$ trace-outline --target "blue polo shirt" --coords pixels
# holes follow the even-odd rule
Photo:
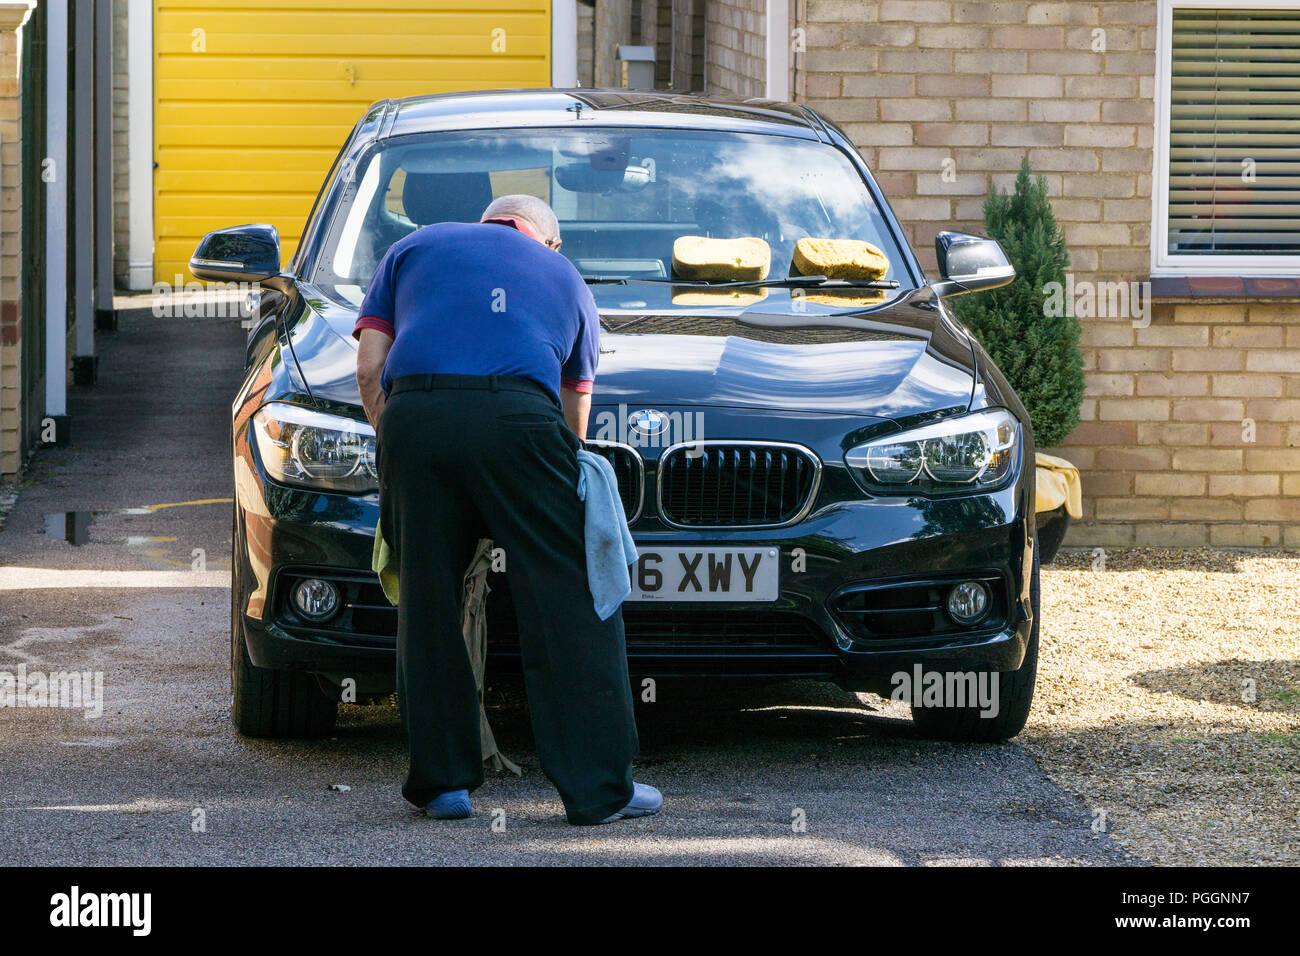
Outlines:
[[[381,379],[386,393],[395,379],[411,374],[524,375],[544,387],[559,401],[560,388],[591,392],[599,353],[599,319],[594,300],[580,274],[566,258],[506,223],[483,223],[439,223],[423,227],[393,244],[381,261],[364,297],[353,333],[358,338],[362,328],[374,328],[394,338]]]

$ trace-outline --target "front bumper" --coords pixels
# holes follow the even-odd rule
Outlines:
[[[670,531],[649,516],[639,520],[633,532],[641,545],[761,545],[780,550],[781,590],[775,603],[628,603],[624,608],[630,670],[637,676],[809,677],[832,680],[861,691],[887,687],[889,675],[917,664],[940,670],[1014,670],[1021,665],[1030,632],[1029,578],[1032,548],[1032,502],[1021,478],[1001,491],[965,498],[854,498],[844,469],[828,466],[822,495],[808,516],[796,525],[776,530]],[[237,485],[235,556],[241,563],[236,601],[254,665],[341,675],[393,675],[397,613],[385,601],[369,565],[378,510],[378,495],[355,497],[284,488],[268,481],[250,455]],[[836,602],[842,595],[877,586],[955,580],[973,576],[1001,582],[1001,611],[976,628],[864,634]],[[505,577],[494,574],[488,608],[490,665],[497,674],[519,667],[516,624]],[[326,625],[311,625],[293,613],[288,598],[292,580],[308,575],[338,580],[348,605],[345,613]]]

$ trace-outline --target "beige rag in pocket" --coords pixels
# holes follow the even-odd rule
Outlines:
[[[462,634],[472,666],[479,699],[481,751],[485,767],[494,770],[508,770],[516,775],[522,775],[522,769],[499,750],[485,709],[484,688],[486,661],[486,601],[490,588],[487,582],[487,575],[491,567],[493,540],[484,538],[479,540],[475,553],[465,573],[463,584]],[[376,527],[371,567],[378,575],[385,594],[390,603],[396,606],[400,595],[397,557],[384,540],[381,527]]]

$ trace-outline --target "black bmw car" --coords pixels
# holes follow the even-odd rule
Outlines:
[[[477,93],[380,102],[361,118],[329,171],[292,261],[282,266],[276,230],[263,224],[223,230],[204,238],[190,267],[203,280],[256,282],[261,291],[248,339],[246,376],[233,404],[234,505],[231,662],[234,722],[242,733],[259,736],[309,736],[331,728],[339,701],[387,696],[393,689],[396,617],[370,567],[378,507],[374,438],[358,400],[352,330],[366,285],[388,245],[424,224],[475,220],[496,195],[528,191],[549,201],[562,223],[563,252],[589,281],[604,328],[588,445],[611,459],[640,555],[624,611],[630,667],[636,677],[817,678],[890,696],[903,685],[922,733],[951,739],[1004,740],[1024,727],[1034,684],[1039,627],[1032,432],[1026,411],[987,354],[945,306],[945,297],[1005,284],[1015,275],[996,242],[952,232],[938,235],[939,276],[927,278],[868,168],[841,131],[806,107],[764,101],[722,102],[687,95],[578,90]],[[673,244],[682,236],[763,239],[770,251],[770,270],[745,281],[687,279],[674,269]],[[805,274],[792,265],[796,242],[806,238],[866,240],[887,262],[883,277],[855,282]],[[518,667],[516,622],[505,574],[494,576],[488,605],[490,673]],[[991,701],[944,694],[979,678],[993,688]]]

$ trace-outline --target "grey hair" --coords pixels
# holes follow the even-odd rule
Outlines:
[[[524,219],[540,231],[543,239],[550,241],[558,239],[560,231],[557,218],[551,207],[544,201],[538,197],[526,194],[511,194],[494,199],[485,210],[480,221],[495,218],[507,217]]]

